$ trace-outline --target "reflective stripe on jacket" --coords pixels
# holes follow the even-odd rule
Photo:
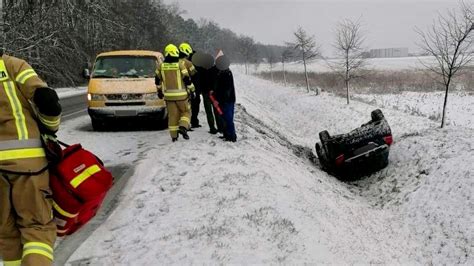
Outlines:
[[[0,59],[0,169],[7,167],[10,171],[14,165],[18,164],[17,160],[45,157],[45,153],[42,147],[40,139],[40,134],[36,117],[36,112],[30,103],[33,99],[36,89],[42,87],[47,87],[47,84],[41,80],[33,69],[24,61],[14,57],[3,55]],[[38,120],[52,127],[59,123],[59,118],[55,117],[39,116]],[[38,169],[25,169],[19,166],[19,169],[26,171]],[[37,168],[45,167],[44,166],[31,166]],[[44,160],[35,160],[41,162]]]
[[[179,60],[180,64],[183,64],[186,68],[188,72],[191,77],[195,75],[197,72],[196,68],[195,67],[192,62],[185,58],[180,58]]]
[[[183,63],[165,63],[167,62],[161,64],[158,68],[157,74],[162,83],[160,88],[163,92],[165,101],[173,101],[186,100],[188,97],[188,92],[184,84],[183,77],[189,77],[189,73]]]

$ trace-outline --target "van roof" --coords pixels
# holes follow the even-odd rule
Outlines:
[[[109,56],[154,56],[159,58],[163,58],[163,55],[159,52],[155,51],[143,50],[120,50],[116,51],[113,51],[101,53],[96,57]]]

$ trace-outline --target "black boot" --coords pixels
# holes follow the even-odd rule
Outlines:
[[[174,138],[172,138],[172,142],[176,142],[178,139],[178,137]]]
[[[181,134],[182,135],[184,139],[189,140],[189,137],[187,133],[187,129],[184,127],[180,126],[179,129],[179,134]]]
[[[213,135],[217,134],[218,132],[215,128],[211,128],[213,129],[210,129],[209,133]]]

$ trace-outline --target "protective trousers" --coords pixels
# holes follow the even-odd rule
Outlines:
[[[24,175],[0,174],[0,254],[6,266],[20,265],[35,266],[52,265],[53,257],[53,249],[56,238],[56,226],[53,221],[52,206],[52,195],[49,186],[49,174],[46,170],[44,173],[37,175]]]
[[[179,127],[183,127],[189,130],[190,126],[190,119],[191,115],[190,106],[187,100],[182,100],[178,101],[166,101],[168,113],[168,126],[171,138],[178,138],[178,133]]]
[[[208,94],[203,94],[203,100],[207,119],[210,131],[214,131],[216,130],[219,132],[223,132],[223,122],[215,110],[211,100],[210,99]],[[216,128],[217,125],[217,130]]]
[[[196,91],[196,97],[193,99],[191,99],[191,108],[192,112],[191,121],[191,125],[195,127],[198,126],[199,126],[199,121],[198,116],[200,109],[201,98],[200,97],[200,93]]]

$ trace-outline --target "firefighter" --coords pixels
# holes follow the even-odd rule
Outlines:
[[[53,221],[52,206],[52,197],[49,185],[48,163],[45,150],[42,146],[41,138],[50,139],[58,129],[60,121],[61,108],[58,97],[55,91],[47,87],[46,83],[41,80],[31,66],[21,59],[6,55],[0,51],[0,253],[5,265],[52,265],[54,244],[56,237],[56,226]]]
[[[178,141],[178,133],[182,135],[184,139],[188,140],[189,138],[187,132],[190,128],[190,120],[191,114],[188,101],[189,97],[193,98],[195,93],[195,89],[190,77],[188,70],[185,65],[184,61],[179,61],[179,50],[174,44],[168,44],[165,49],[165,60],[158,68],[155,81],[158,91],[158,97],[161,99],[165,99],[167,105],[170,136],[171,136],[173,142]]]
[[[201,98],[200,100],[201,90],[199,83],[200,83],[199,76],[195,67],[191,61],[194,54],[194,52],[190,44],[186,43],[182,43],[179,45],[180,61],[182,63],[184,63],[191,77],[192,81],[195,86],[195,97],[190,99],[191,105],[191,128],[198,128],[202,126],[199,123],[198,114],[199,114]]]

